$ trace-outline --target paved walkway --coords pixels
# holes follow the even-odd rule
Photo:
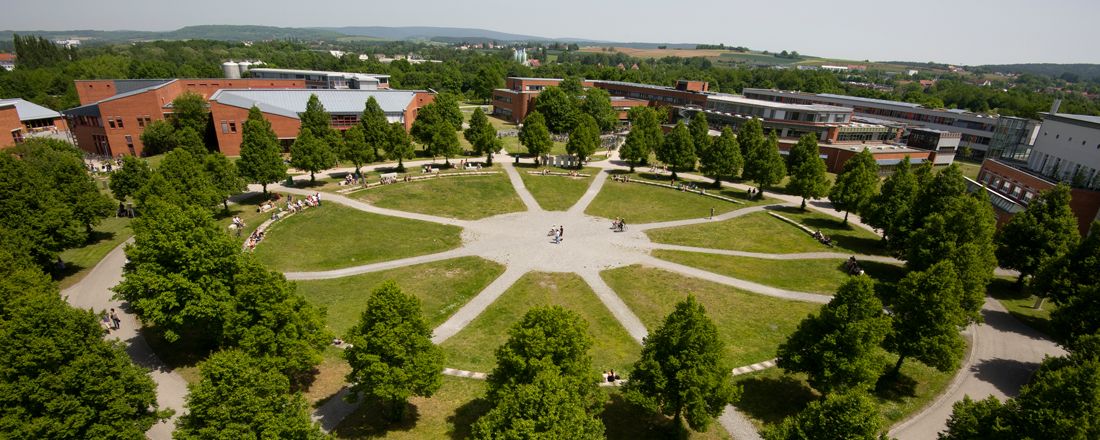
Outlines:
[[[508,161],[502,161],[501,164],[509,178],[510,182],[525,205],[528,211],[538,212],[543,210],[539,204],[523,183],[522,179],[512,163]]]
[[[721,255],[735,256],[774,260],[796,260],[819,259],[846,259],[854,255],[847,253],[825,252],[815,252],[780,254],[763,253],[722,249],[707,248],[659,243],[654,243],[650,245],[652,249],[672,250]],[[892,257],[873,255],[855,254],[857,260],[878,262],[899,265],[904,265],[904,262]]]

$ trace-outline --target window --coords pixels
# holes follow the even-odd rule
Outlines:
[[[19,129],[18,129],[10,131],[13,138],[14,143],[18,144],[22,142],[23,140],[22,131]]]
[[[108,118],[108,123],[110,128],[112,129],[116,128],[115,118]]]
[[[230,133],[237,133],[237,129],[236,122],[234,121],[230,121],[229,123],[229,127]]]
[[[145,127],[145,122],[143,118],[142,117],[138,117],[137,119],[138,127],[143,128]]]
[[[122,117],[116,117],[116,122],[119,129],[124,128],[123,121]]]
[[[224,134],[230,133],[229,132],[228,124],[226,120],[220,120],[221,132]]]
[[[1013,198],[1019,198],[1021,193],[1021,189],[1019,186],[1015,186],[1017,187],[1014,187],[1011,194]]]

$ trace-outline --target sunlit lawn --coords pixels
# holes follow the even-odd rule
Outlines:
[[[430,398],[414,397],[409,399],[403,419],[396,423],[387,421],[383,416],[383,407],[380,401],[372,399],[368,400],[339,424],[333,432],[333,437],[341,439],[383,438],[392,439],[440,439],[449,438],[460,439],[468,437],[473,423],[490,408],[490,404],[483,397],[486,387],[485,381],[444,376],[442,387]]]
[[[78,283],[101,260],[112,250],[134,235],[130,225],[131,219],[127,217],[107,217],[96,226],[85,245],[63,251],[60,255],[66,266],[64,270],[57,270],[54,276],[59,280],[59,288],[63,289]]]
[[[787,300],[749,293],[735,288],[658,269],[635,265],[601,272],[601,276],[651,332],[662,324],[668,314],[672,312],[676,303],[692,293],[706,309],[707,315],[717,324],[724,349],[724,358],[731,368],[752,364],[774,358],[777,348],[807,315],[818,310],[821,305]]]
[[[480,176],[448,177],[414,182],[401,182],[351,193],[353,197],[380,207],[460,219],[473,220],[505,213],[521,211],[525,208],[505,174],[502,172],[496,175]]]
[[[626,183],[613,181],[609,179],[585,212],[590,215],[611,218],[623,217],[628,225],[703,217],[709,216],[713,207],[716,215],[752,205],[734,203],[689,192],[637,183]],[[735,198],[744,192],[731,189],[723,189],[719,195]]]
[[[839,219],[810,210],[803,212],[796,207],[774,209],[773,211],[813,229],[818,230],[832,238],[836,247],[832,248],[820,243],[806,232],[765,212],[752,213],[724,221],[645,231],[651,240],[658,242],[691,246],[768,253],[835,252],[844,252],[860,254],[885,254],[880,238],[872,232],[856,226],[842,224]]]
[[[1057,305],[1049,300],[1044,302],[1041,309],[1034,308],[1037,298],[1025,290],[1021,291],[1014,278],[997,277],[992,280],[987,289],[988,294],[996,299],[1016,318],[1035,329],[1048,335],[1051,335],[1050,320],[1050,315],[1053,310],[1057,309]]]
[[[586,168],[579,170],[579,174],[588,174],[590,177],[575,177],[548,175],[533,175],[527,172],[532,171],[538,171],[544,169],[531,166],[516,167],[525,185],[543,209],[551,211],[566,211],[580,199],[591,185],[593,179],[600,170],[596,168]],[[558,168],[548,168],[552,172],[567,172],[576,170],[566,170]]]
[[[594,344],[591,353],[594,369],[601,371],[611,368],[621,371],[636,360],[640,352],[640,347],[599,300],[586,283],[577,274],[532,272],[523,276],[487,309],[464,329],[446,341],[442,345],[447,355],[446,365],[453,368],[485,372],[491,371],[496,364],[495,350],[507,340],[510,327],[521,319],[526,311],[536,306],[559,305],[578,313],[587,321]]]
[[[367,213],[330,202],[288,217],[273,224],[267,231],[266,237],[255,249],[256,258],[273,268],[284,271],[310,271],[334,269],[439,252],[457,247],[461,242],[459,227]]]

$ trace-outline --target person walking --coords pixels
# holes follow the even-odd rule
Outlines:
[[[560,239],[564,239],[564,226],[560,224],[558,234]]]
[[[114,329],[116,330],[120,329],[120,323],[121,321],[117,313],[114,308],[111,308],[109,316]]]
[[[710,209],[710,219],[713,219],[715,214],[715,209],[716,208],[712,207]]]

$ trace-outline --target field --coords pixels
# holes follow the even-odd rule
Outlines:
[[[679,57],[686,58],[697,57],[716,58],[728,53],[736,53],[731,51],[718,49],[710,50],[682,49],[643,49],[624,47],[614,47],[615,51],[632,57],[645,59],[648,58]],[[604,47],[581,47],[580,52],[598,53],[605,52]]]
[[[352,193],[353,197],[384,208],[469,220],[475,220],[500,214],[524,210],[524,205],[515,192],[507,176],[501,173],[495,175],[442,178],[386,185]]]

